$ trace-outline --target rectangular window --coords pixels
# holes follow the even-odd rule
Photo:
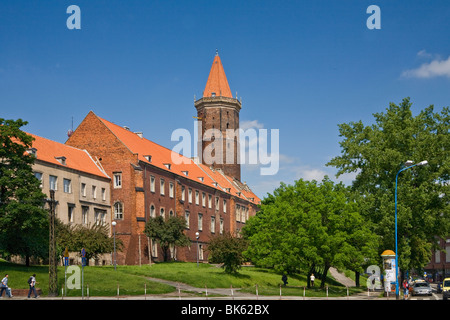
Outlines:
[[[85,183],[81,183],[81,195],[84,197],[86,197],[86,185]]]
[[[174,196],[174,185],[171,181],[169,184],[169,194],[170,198],[173,198]]]
[[[199,260],[203,260],[204,258],[204,254],[203,256],[204,249],[202,244],[199,244]]]
[[[74,219],[74,206],[70,204],[68,204],[68,221],[69,223],[73,223]]]
[[[218,211],[219,211],[219,197],[216,197],[215,200],[215,210]]]
[[[181,191],[181,199],[184,203],[185,199],[185,188],[186,187],[182,186]]]
[[[89,207],[85,206],[82,206],[82,223],[86,225],[87,223],[88,225],[88,219]]]
[[[101,223],[102,225],[106,225],[106,211],[102,210],[101,211]]]
[[[198,205],[199,205],[199,192],[197,189],[195,192],[195,204]]]
[[[241,214],[240,205],[236,205],[236,221],[240,222],[241,220]]]
[[[114,188],[122,188],[122,173],[113,173],[113,178]]]
[[[151,192],[155,192],[155,178],[154,176],[150,176],[150,190]]]
[[[34,176],[40,181],[40,188],[43,188],[43,174],[39,172],[34,172]]]
[[[208,206],[211,210],[212,206],[212,195],[208,195]]]
[[[50,190],[52,190],[56,191],[57,189],[57,177],[52,175],[50,175],[49,178],[49,186]]]
[[[198,230],[201,231],[202,231],[203,221],[203,216],[200,212],[198,215]]]
[[[190,213],[189,211],[185,211],[185,212],[186,228],[189,229],[190,227]]]
[[[190,187],[188,190],[188,199],[189,203],[192,203],[192,190]]]
[[[211,228],[211,233],[215,233],[215,217],[212,216],[211,219],[211,223],[210,230]]]
[[[63,181],[63,185],[64,193],[71,193],[71,180],[69,179],[65,179],[64,177]]]
[[[106,201],[106,189],[104,188],[101,189],[102,195],[102,200],[105,201]]]
[[[206,205],[206,195],[203,191],[202,193],[202,206],[205,207]]]
[[[165,181],[164,179],[160,179],[160,193],[161,195],[165,195]]]
[[[446,255],[445,253],[446,259],[445,257],[446,263],[450,262],[450,246],[446,246]]]
[[[220,229],[219,230],[220,234],[224,234],[223,233],[224,222],[222,218],[220,220],[220,227],[219,225]]]
[[[226,199],[224,199],[223,202],[223,212],[226,213]]]
[[[97,188],[96,186],[92,186],[92,198],[95,199],[97,198]]]

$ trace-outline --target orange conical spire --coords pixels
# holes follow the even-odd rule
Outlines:
[[[232,98],[231,90],[230,89],[221,60],[216,49],[216,55],[213,62],[207,82],[203,93],[203,97],[222,96]]]

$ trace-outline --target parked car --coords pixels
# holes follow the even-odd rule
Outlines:
[[[442,283],[442,288],[443,300],[447,300],[449,298],[450,294],[450,278],[445,278]]]
[[[432,289],[429,283],[425,282],[417,282],[413,285],[412,294],[413,295],[432,295]]]

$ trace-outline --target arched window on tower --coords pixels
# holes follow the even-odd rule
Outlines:
[[[120,202],[116,202],[114,205],[114,219],[117,220],[122,220],[123,218],[123,204]]]

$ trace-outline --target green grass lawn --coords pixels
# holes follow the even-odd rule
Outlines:
[[[175,293],[177,288],[148,280],[147,277],[159,278],[187,284],[201,288],[231,288],[241,288],[243,292],[256,293],[256,284],[260,295],[280,295],[281,275],[270,269],[251,267],[243,267],[238,274],[232,275],[224,273],[223,269],[213,265],[192,263],[178,262],[169,262],[138,266],[125,266],[119,265],[116,272],[113,266],[88,266],[84,268],[84,285],[89,287],[89,296],[117,296],[117,286],[120,290],[120,295],[144,295],[144,286],[146,286],[147,294],[156,294]],[[0,261],[0,276],[3,277],[5,273],[9,273],[9,285],[13,288],[28,288],[27,280],[31,274],[35,273],[38,283],[37,287],[43,289],[43,295],[48,295],[48,266],[35,266],[27,267]],[[282,295],[288,295],[303,296],[306,279],[306,275],[298,275],[288,276],[288,285],[282,288]],[[331,278],[327,278],[328,296],[345,296],[347,292],[345,287],[336,282]],[[325,297],[326,290],[319,289],[320,281],[316,281],[316,288],[306,289],[306,296]],[[59,296],[64,283],[64,267],[58,267],[58,284]],[[67,296],[81,296],[81,290],[67,290]],[[350,294],[364,290],[366,288],[350,288]]]

